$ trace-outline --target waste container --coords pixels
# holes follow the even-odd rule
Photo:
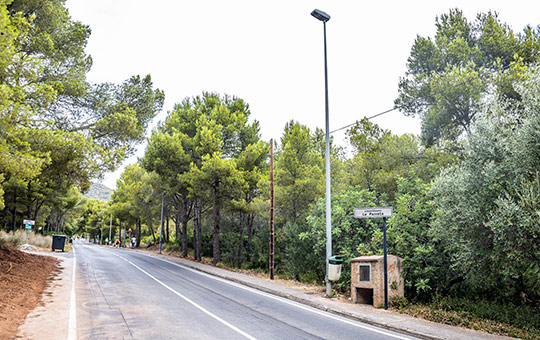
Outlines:
[[[343,257],[338,255],[335,255],[329,258],[328,271],[328,280],[331,281],[335,281],[339,280],[341,273],[343,261]]]
[[[63,253],[65,244],[66,236],[64,235],[52,235],[53,240],[52,241],[52,251],[55,251],[56,249],[60,249]]]

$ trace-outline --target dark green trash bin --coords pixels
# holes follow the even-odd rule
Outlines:
[[[54,251],[57,249],[62,250],[60,251],[64,252],[64,249],[66,237],[65,235],[52,235],[53,238],[52,243],[52,251]]]

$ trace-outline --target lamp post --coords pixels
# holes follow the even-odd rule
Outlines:
[[[112,235],[111,237],[112,233],[112,211],[110,214],[110,225],[108,241],[108,245],[110,246],[112,242]]]
[[[328,279],[329,259],[332,255],[331,215],[331,192],[330,187],[331,183],[330,176],[330,150],[329,127],[329,115],[328,92],[327,54],[326,39],[326,23],[331,17],[326,13],[315,8],[311,13],[312,16],[323,22],[324,36],[324,61],[325,83],[325,123],[326,127],[325,138],[326,146],[325,151],[326,173],[326,274],[325,278],[326,286],[326,296],[331,296],[332,288],[330,281]]]

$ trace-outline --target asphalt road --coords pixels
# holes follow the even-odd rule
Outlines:
[[[76,263],[75,298],[76,304],[76,339],[288,339],[412,339],[412,337],[381,329],[315,309],[310,307],[211,276],[177,264],[135,252],[101,247],[78,241],[75,245]]]

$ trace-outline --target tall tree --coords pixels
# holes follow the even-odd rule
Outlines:
[[[87,189],[90,179],[99,177],[106,171],[114,169],[125,156],[133,152],[135,144],[143,140],[148,123],[162,107],[164,96],[162,91],[154,89],[150,76],[143,77],[135,76],[119,85],[109,84],[91,84],[85,79],[91,65],[91,59],[84,51],[90,32],[89,27],[71,19],[62,0],[1,0],[0,5],[0,140],[0,186],[11,180],[26,182],[27,192],[22,194],[34,205],[29,205],[26,213],[35,216],[43,204],[37,197],[50,201],[46,193],[55,193],[61,188],[68,188],[73,184],[83,191]],[[0,206],[5,204],[0,196]],[[21,202],[21,197],[11,200]]]
[[[434,38],[417,37],[413,45],[407,64],[406,75],[399,80],[399,96],[395,102],[396,107],[407,115],[418,116],[422,119],[422,137],[425,145],[431,145],[443,139],[455,140],[464,133],[468,133],[471,122],[480,111],[482,96],[493,91],[508,98],[514,98],[518,96],[510,81],[523,77],[523,65],[531,64],[538,60],[537,53],[540,49],[540,31],[527,27],[522,35],[515,35],[509,26],[499,20],[497,12],[479,13],[473,22],[467,20],[460,9],[453,9],[437,18],[435,22],[437,30]]]
[[[384,130],[375,124],[363,119],[347,131],[348,138],[355,151],[353,157],[346,162],[349,177],[348,184],[354,186],[358,186],[385,196],[392,203],[398,188],[398,178],[414,175],[428,182],[437,176],[440,170],[455,161],[456,156],[443,145],[426,148],[421,146],[419,138],[413,135],[405,134],[399,136],[392,134],[389,130]]]
[[[152,172],[148,172],[135,164],[127,167],[126,168],[117,183],[117,188],[112,194],[113,209],[116,215],[123,214],[125,219],[133,219],[133,222],[137,224],[137,245],[139,244],[141,233],[141,222],[146,222],[146,225],[155,243],[154,223],[159,210],[163,189],[160,187],[159,180],[156,174]]]
[[[238,200],[243,190],[245,190],[246,184],[241,172],[236,169],[236,164],[234,160],[223,159],[219,153],[215,153],[212,155],[204,155],[200,167],[193,166],[191,174],[192,182],[191,190],[198,197],[203,197],[212,203],[214,222],[213,245],[213,263],[216,264],[221,261],[220,248],[220,234],[221,212],[224,207],[232,200]]]
[[[200,260],[201,251],[201,213],[211,207],[214,212],[215,224],[215,255],[219,253],[219,215],[223,204],[220,191],[210,192],[206,185],[212,186],[210,178],[200,170],[206,168],[214,174],[220,184],[221,179],[217,169],[226,169],[223,171],[231,171],[229,162],[221,163],[217,160],[229,161],[238,157],[251,145],[259,141],[259,129],[258,122],[248,123],[250,113],[248,105],[242,99],[205,92],[200,96],[185,99],[180,103],[175,105],[174,110],[170,112],[164,123],[159,125],[152,135],[147,151],[142,163],[145,168],[156,171],[167,184],[178,215],[176,219],[177,225],[182,221],[182,251],[187,256],[187,225],[190,218],[194,218],[193,235],[195,258]],[[219,261],[219,256],[216,256],[214,261]]]
[[[537,301],[540,296],[540,264],[539,182],[540,155],[539,145],[540,109],[537,98],[540,94],[540,71],[535,67],[528,75],[529,80],[516,86],[522,99],[519,103],[510,103],[500,98],[494,99],[475,124],[465,146],[463,161],[447,170],[435,182],[432,189],[436,205],[435,233],[451,256],[453,276],[461,278],[465,290],[494,299],[503,296],[517,303]]]
[[[260,189],[260,183],[264,180],[267,169],[268,145],[260,140],[259,143],[249,144],[241,154],[237,157],[237,169],[240,171],[245,183],[237,209],[241,214],[240,220],[238,228],[239,230],[240,241],[238,246],[237,267],[242,268],[244,239],[244,230],[247,229],[248,242],[247,246],[248,258],[251,258],[253,230],[256,211],[257,207],[254,200],[261,194]]]
[[[275,171],[277,212],[282,223],[286,220],[290,220],[295,221],[301,217],[305,217],[311,207],[323,192],[324,186],[323,170],[321,168],[323,164],[321,155],[316,151],[314,137],[311,132],[306,126],[294,121],[291,121],[286,124],[283,135],[281,138],[281,144],[276,156]]]
[[[153,131],[152,135],[149,140],[145,154],[141,161],[141,165],[149,171],[155,171],[162,181],[166,194],[170,198],[173,215],[171,217],[175,223],[176,229],[176,238],[181,237],[181,248],[183,256],[186,257],[188,252],[187,245],[187,241],[188,223],[192,215],[193,206],[193,202],[189,195],[189,183],[183,179],[180,175],[189,171],[192,160],[191,156],[189,152],[190,142],[188,136],[179,132],[167,131],[162,124],[157,130]]]

